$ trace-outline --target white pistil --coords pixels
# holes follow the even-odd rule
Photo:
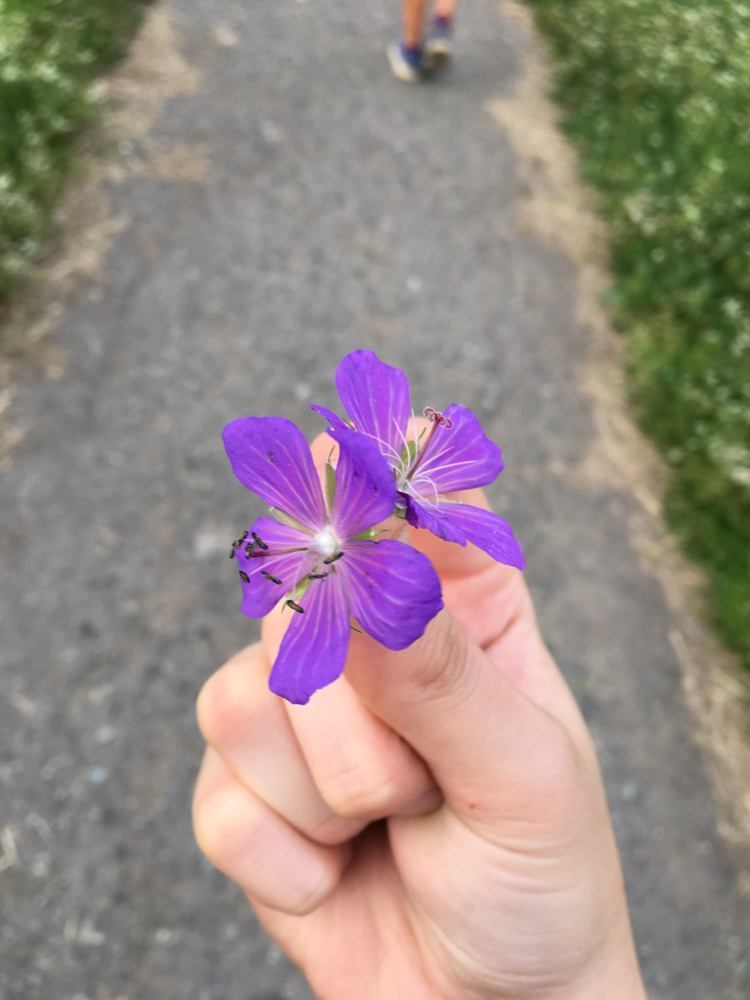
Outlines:
[[[326,527],[316,534],[312,540],[312,546],[322,553],[327,558],[333,556],[338,550],[340,545],[340,541],[330,527]]]

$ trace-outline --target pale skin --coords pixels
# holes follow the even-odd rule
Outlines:
[[[403,24],[403,41],[409,48],[416,48],[422,44],[424,19],[428,4],[428,0],[403,0],[402,12]],[[452,16],[457,0],[437,0],[435,7],[435,15],[443,17]]]
[[[208,680],[198,699],[198,721],[208,744],[193,800],[197,842],[213,864],[241,886],[269,934],[303,971],[320,1000],[646,1000],[633,943],[619,862],[592,742],[572,695],[542,641],[522,573],[496,563],[478,549],[442,542],[426,532],[411,530],[411,543],[431,558],[442,579],[446,609],[431,622],[423,638],[402,652],[389,652],[366,635],[353,634],[344,678],[315,694],[307,706],[291,706],[268,691],[267,677],[290,611],[275,611],[264,621],[262,642],[243,650]],[[312,446],[319,468],[332,450],[324,434]],[[477,505],[486,504],[480,490],[460,497]]]

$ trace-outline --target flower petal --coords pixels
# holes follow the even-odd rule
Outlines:
[[[340,577],[332,572],[326,579],[313,581],[299,603],[305,609],[303,614],[285,608],[292,617],[282,641],[270,675],[269,684],[271,691],[295,704],[305,704],[314,692],[337,679],[344,670],[350,634],[349,614]]]
[[[406,520],[412,526],[429,530],[442,539],[464,545],[469,541],[499,562],[521,569],[525,569],[525,560],[522,548],[507,522],[491,511],[454,501],[440,500],[436,506],[427,508],[408,497]]]
[[[452,527],[463,531],[468,541],[484,551],[497,561],[522,570],[525,566],[525,559],[522,547],[515,537],[508,523],[502,518],[492,512],[470,505],[447,501],[440,501],[440,513],[445,521],[450,521]]]
[[[389,649],[397,650],[405,648],[421,636],[429,622],[443,607],[440,580],[429,559],[406,544],[387,539],[378,542],[358,541],[346,544],[345,558],[336,564],[337,572],[344,578],[350,609],[365,631]]]
[[[310,408],[327,420],[333,429],[351,429],[347,423],[337,414],[333,411],[325,407],[315,404],[311,404]]]
[[[247,581],[241,578],[243,595],[242,612],[249,617],[261,617],[268,613],[285,594],[289,593],[304,576],[311,571],[320,558],[319,554],[309,549],[311,539],[309,535],[293,527],[281,524],[268,517],[260,517],[254,523],[247,539],[236,553],[239,570],[248,577]],[[256,533],[268,547],[267,551],[255,545],[255,554],[248,558],[245,546],[253,544],[252,532]],[[278,584],[263,575],[264,571],[282,582]],[[296,551],[278,551],[291,549]]]
[[[436,429],[411,482],[411,490],[418,496],[428,496],[486,485],[494,480],[503,468],[500,448],[485,435],[477,417],[469,410],[458,404],[451,404],[442,414],[452,422],[449,428],[443,422]]]
[[[407,494],[399,493],[400,498],[404,500],[406,505],[406,520],[411,526],[429,531],[446,541],[454,542],[463,546],[467,544],[467,537],[461,528],[443,515],[441,511],[440,500],[428,505],[420,503]]]
[[[333,530],[340,539],[349,539],[390,516],[394,510],[396,495],[394,476],[387,462],[373,442],[362,434],[348,429],[329,429],[328,435],[339,444],[339,456],[336,468],[336,483],[331,518]]]
[[[325,505],[320,484],[305,436],[291,421],[278,417],[247,417],[233,421],[223,429],[223,440],[234,474],[240,482],[271,506],[277,507],[305,527],[314,532],[324,526],[327,520]]]
[[[338,365],[335,377],[336,386],[343,405],[358,431],[373,439],[391,466],[396,467],[399,463],[410,414],[410,400],[408,379],[404,372],[380,361],[372,350],[357,350],[347,355]]]

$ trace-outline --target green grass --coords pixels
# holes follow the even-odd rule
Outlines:
[[[750,668],[750,0],[531,0],[538,20],[558,60],[557,96],[566,111],[565,129],[579,150],[584,177],[598,193],[602,214],[609,224],[615,288],[611,303],[617,326],[628,334],[631,386],[639,419],[673,466],[667,501],[667,517],[690,555],[706,568],[712,581],[709,597],[714,623],[724,638]]]
[[[0,299],[8,294],[14,281],[39,252],[50,225],[51,214],[74,157],[76,141],[82,129],[96,116],[97,104],[91,85],[96,75],[122,57],[128,40],[139,24],[146,0],[0,0]]]

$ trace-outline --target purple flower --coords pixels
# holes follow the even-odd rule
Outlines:
[[[313,692],[337,679],[344,669],[350,633],[350,614],[365,631],[391,650],[403,649],[422,635],[427,624],[443,606],[440,581],[428,558],[395,539],[373,540],[372,526],[393,514],[396,487],[389,467],[371,441],[345,427],[329,432],[341,449],[336,469],[327,466],[326,500],[305,438],[296,426],[282,417],[249,417],[236,420],[224,428],[223,441],[236,478],[274,508],[281,521],[262,516],[233,548],[239,564],[243,593],[242,612],[251,617],[265,616],[283,597],[291,618],[270,675],[270,689],[293,703],[305,704]]]
[[[408,380],[404,372],[381,362],[371,350],[358,350],[347,355],[339,364],[336,373],[336,389],[351,420],[351,426],[331,411],[319,406],[311,407],[329,420],[333,432],[350,426],[373,441],[391,467],[396,482],[398,512],[414,527],[428,529],[442,539],[464,545],[471,542],[500,562],[523,569],[525,562],[522,549],[506,521],[489,511],[447,499],[444,494],[485,485],[493,481],[503,468],[500,448],[485,435],[476,416],[463,406],[452,404],[442,414],[428,407],[424,412],[432,426],[415,441],[408,439],[409,422],[412,415]]]

